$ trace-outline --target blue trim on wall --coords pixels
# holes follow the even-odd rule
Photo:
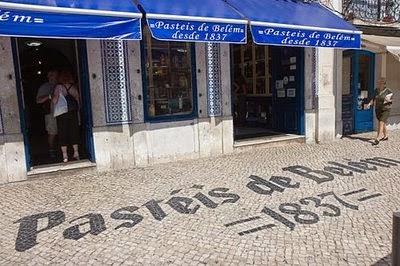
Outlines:
[[[30,147],[29,142],[28,133],[26,127],[26,122],[25,111],[23,107],[24,100],[23,97],[21,84],[20,67],[18,56],[17,39],[15,38],[11,38],[11,42],[13,59],[15,75],[16,88],[17,94],[19,111],[20,119],[20,125],[21,131],[23,135],[24,145],[26,164],[26,168],[27,172],[30,169],[31,165]]]
[[[190,114],[166,116],[154,117],[149,116],[148,111],[148,104],[146,71],[146,66],[145,61],[146,63],[147,54],[146,50],[144,46],[144,40],[140,41],[141,53],[142,78],[143,90],[142,88],[143,95],[144,117],[145,122],[157,123],[190,120],[196,119],[198,116],[198,109],[197,88],[196,61],[195,44],[193,43],[190,44],[191,54],[191,65],[192,87],[192,111]]]
[[[88,154],[90,162],[95,162],[95,152],[93,136],[93,120],[91,98],[90,87],[88,66],[88,62],[86,41],[82,40],[78,40],[77,43],[78,56],[79,60],[78,62],[80,71],[81,79],[81,91],[83,103],[83,113],[85,126],[84,126],[86,142],[86,147]]]
[[[297,132],[301,135],[305,135],[305,101],[304,97],[305,93],[304,94],[305,84],[305,49],[301,47],[300,58],[299,75],[300,79],[299,84],[299,100],[298,104],[299,122],[299,132]]]

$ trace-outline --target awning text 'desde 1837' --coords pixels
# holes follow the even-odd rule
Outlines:
[[[140,7],[146,15],[148,27],[153,37],[158,40],[196,42],[236,43],[246,43],[247,39],[247,21],[237,12],[222,0],[204,0],[200,1],[184,0],[139,0]]]
[[[110,1],[108,0],[86,0],[82,1],[70,0],[2,0],[0,3],[0,35],[6,36],[23,37],[73,38],[96,39],[122,39],[141,40],[141,19],[142,15],[135,5],[129,0]]]
[[[336,15],[325,7],[318,3],[299,0],[227,0],[228,3],[237,10],[250,21],[251,30],[254,42],[258,44],[280,45],[285,46],[318,47],[343,48],[352,48],[359,49],[361,45],[361,33],[355,27]]]

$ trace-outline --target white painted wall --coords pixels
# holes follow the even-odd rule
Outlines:
[[[23,137],[21,133],[20,123],[20,119],[16,86],[16,79],[13,60],[11,44],[10,38],[0,37],[0,82],[1,86],[0,93],[0,102],[4,128],[4,134],[0,136],[0,184],[5,183],[26,180],[26,164]]]
[[[313,56],[313,52],[312,48],[305,48],[304,51],[304,97],[305,105],[304,103],[305,108],[304,113],[305,117],[304,122],[305,120],[305,131],[306,143],[315,143],[316,139],[316,132],[315,128],[316,124],[316,111],[313,105],[313,76],[314,78],[312,66]]]
[[[397,58],[390,54],[387,54],[386,59],[387,66],[386,69],[387,87],[391,89],[394,93],[393,103],[390,116],[388,122],[388,129],[400,129],[400,63]]]
[[[336,124],[335,87],[337,76],[336,78],[335,63],[335,50],[330,48],[318,48],[318,107],[316,121],[316,136],[317,142],[329,142],[335,140]]]

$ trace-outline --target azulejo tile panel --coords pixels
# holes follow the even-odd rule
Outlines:
[[[129,67],[127,51],[127,45],[125,41],[113,40],[105,40],[101,42],[102,57],[103,77],[104,97],[106,121],[107,124],[115,124],[128,123],[132,122],[131,97],[131,90],[129,80]]]
[[[312,107],[313,109],[317,109],[318,107],[318,102],[317,100],[318,94],[318,51],[316,48],[312,48]]]
[[[220,54],[221,56],[220,49],[220,44],[208,43],[206,45],[206,56],[207,78],[207,88],[208,110],[209,117],[222,116],[222,96],[221,79]]]

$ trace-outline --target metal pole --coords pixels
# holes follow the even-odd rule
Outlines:
[[[393,213],[393,222],[392,241],[392,265],[395,266],[400,266],[400,212],[397,212]]]

